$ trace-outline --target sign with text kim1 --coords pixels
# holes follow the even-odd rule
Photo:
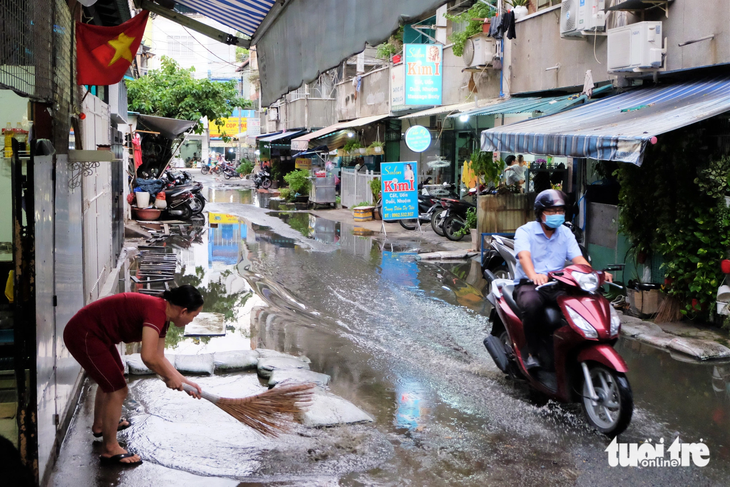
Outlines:
[[[398,162],[396,163],[381,163],[382,220],[414,219],[418,217],[417,162]]]
[[[442,105],[442,88],[443,54],[441,45],[421,44],[406,44],[404,48],[405,82],[405,105]]]

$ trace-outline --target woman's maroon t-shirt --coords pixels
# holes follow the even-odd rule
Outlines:
[[[98,337],[107,339],[112,343],[128,343],[141,341],[143,327],[150,327],[157,331],[161,338],[165,338],[169,324],[166,315],[166,301],[162,298],[136,293],[121,293],[95,301],[81,309],[74,318],[74,320],[82,320],[88,328],[95,330]]]

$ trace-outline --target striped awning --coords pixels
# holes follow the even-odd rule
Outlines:
[[[321,145],[326,145],[326,143],[314,143],[315,139],[326,136],[345,129],[361,127],[388,117],[390,115],[378,115],[356,119],[351,121],[337,123],[314,132],[303,135],[292,140],[292,150],[307,150],[310,146],[310,142],[312,148]]]
[[[259,26],[274,4],[276,0],[177,0],[176,3],[186,6],[207,17],[215,20],[225,25],[241,32],[249,36],[253,36]]]
[[[516,97],[490,104],[484,107],[464,111],[450,115],[451,118],[465,115],[472,116],[478,116],[498,114],[511,114],[534,113],[540,116],[555,114],[567,109],[591,101],[586,95],[578,94],[567,95],[551,97]],[[606,93],[614,88],[609,84],[593,90],[593,96]]]
[[[641,165],[646,146],[654,137],[726,112],[730,111],[730,75],[657,87],[631,91],[552,115],[486,130],[481,133],[481,147],[483,151],[499,151],[585,158],[626,162]]]

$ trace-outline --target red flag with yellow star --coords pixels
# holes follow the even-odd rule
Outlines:
[[[108,85],[115,84],[121,81],[132,62],[142,40],[149,12],[145,11],[119,26],[103,27],[76,22],[77,64],[77,84],[82,85]]]

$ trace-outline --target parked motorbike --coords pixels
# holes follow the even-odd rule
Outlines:
[[[238,178],[242,179],[245,177],[242,173],[238,173],[232,165],[226,164],[222,166],[222,173],[225,179],[228,180],[232,178]]]
[[[164,189],[167,206],[161,213],[161,219],[170,219],[189,220],[193,215],[193,208],[196,204],[196,200],[192,192],[184,187],[172,187],[174,188]]]
[[[471,208],[476,208],[476,205],[466,200],[444,199],[440,203],[447,209],[437,218],[441,220],[441,227],[445,235],[449,240],[458,241],[462,239],[464,234],[459,232],[467,227],[466,219],[467,217],[467,211]]]
[[[166,182],[167,189],[176,188],[189,190],[193,195],[195,199],[190,201],[190,206],[194,215],[202,213],[205,207],[207,201],[202,192],[203,187],[202,183],[189,180],[185,176],[179,177],[168,171],[160,179]]]
[[[254,176],[254,184],[256,189],[260,188],[267,189],[271,187],[271,173],[265,168],[260,171]]]
[[[490,316],[492,331],[483,343],[498,368],[516,379],[524,379],[533,390],[548,398],[567,403],[581,403],[588,422],[600,432],[610,437],[618,436],[629,425],[633,411],[633,395],[626,375],[627,367],[623,359],[613,347],[618,339],[621,322],[617,313],[606,299],[597,291],[603,283],[605,274],[601,271],[597,272],[585,265],[571,265],[561,271],[548,273],[549,282],[536,289],[555,292],[556,303],[545,308],[545,326],[547,333],[542,338],[539,355],[543,368],[527,370],[524,363],[528,354],[520,310],[513,296],[514,287],[512,279],[499,279],[487,269],[484,276],[491,282],[490,293],[487,298],[494,307]]]

